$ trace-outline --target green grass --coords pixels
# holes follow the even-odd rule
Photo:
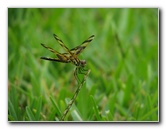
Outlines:
[[[9,8],[8,11],[8,121],[57,121],[62,114],[75,91],[78,85],[77,85],[73,74],[75,66],[71,64],[65,64],[41,60],[40,56],[53,57],[57,57],[41,46],[40,43],[43,43],[51,47],[60,52],[65,52],[53,37],[53,33],[57,34],[70,49],[80,44],[94,33],[95,38],[82,53],[79,58],[87,60],[87,66],[91,71],[74,104],[64,120],[69,121],[153,121],[159,121],[159,116],[158,112],[159,108],[158,101],[159,92],[158,88],[158,50],[159,46],[158,39],[158,9],[82,9],[21,9],[13,9]]]

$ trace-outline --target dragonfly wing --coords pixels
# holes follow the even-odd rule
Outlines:
[[[91,36],[80,45],[70,50],[72,54],[73,53],[75,55],[79,55],[86,47],[94,38],[96,36],[93,35]]]
[[[61,39],[55,34],[53,34],[54,37],[63,48],[69,53],[71,54],[69,55],[73,55],[70,51],[65,45]]]
[[[45,57],[41,57],[41,59],[52,61],[60,62],[65,63],[69,63],[69,61],[65,60],[61,60],[57,58],[53,58]]]
[[[55,54],[62,54],[56,51],[50,47],[49,47],[44,44],[40,44],[47,49]]]
[[[47,46],[43,44],[41,44],[41,45],[50,51],[57,55],[58,58],[62,61],[66,62],[70,59],[64,54],[62,54]]]

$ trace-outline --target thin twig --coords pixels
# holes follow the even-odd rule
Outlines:
[[[75,101],[77,96],[79,92],[86,80],[86,79],[90,72],[90,70],[88,70],[84,77],[84,78],[78,87],[73,96],[68,105],[63,114],[61,118],[61,121],[64,121],[64,119],[66,116],[71,107]]]

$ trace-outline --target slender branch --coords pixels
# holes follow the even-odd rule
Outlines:
[[[75,101],[77,96],[79,92],[86,80],[86,79],[90,72],[90,70],[88,70],[84,77],[84,78],[78,87],[73,96],[68,105],[63,114],[61,118],[61,121],[65,121],[64,120],[71,107]]]

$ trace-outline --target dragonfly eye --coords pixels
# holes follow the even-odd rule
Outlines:
[[[85,60],[81,60],[81,65],[84,66],[86,65],[86,61]]]

